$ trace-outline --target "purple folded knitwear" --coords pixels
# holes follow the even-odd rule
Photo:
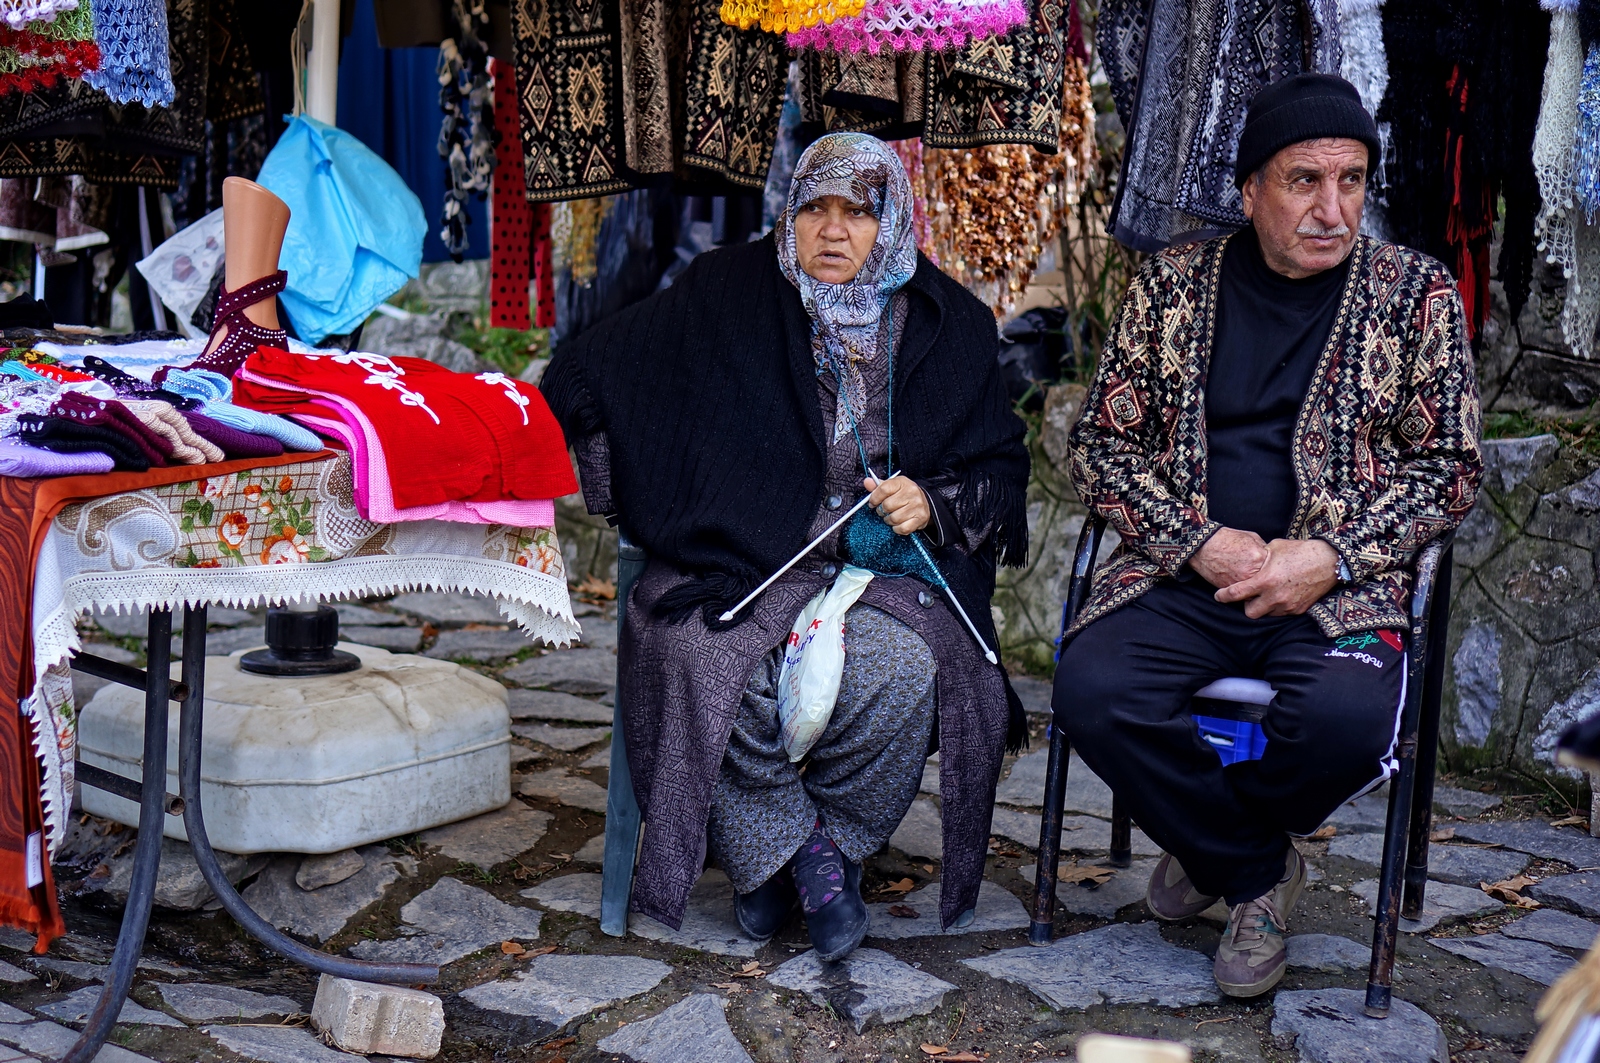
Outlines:
[[[51,416],[62,416],[84,424],[95,425],[112,429],[124,436],[143,454],[151,467],[166,466],[173,452],[171,444],[146,426],[130,411],[119,402],[113,400],[95,399],[75,393],[62,393],[48,411]]]
[[[250,458],[282,455],[284,451],[282,443],[275,438],[255,433],[246,432],[224,424],[202,414],[190,411],[182,411],[182,415],[197,435],[218,447],[228,458]]]
[[[0,475],[15,477],[47,477],[105,473],[113,471],[114,463],[110,456],[100,452],[60,453],[3,439],[0,443]]]

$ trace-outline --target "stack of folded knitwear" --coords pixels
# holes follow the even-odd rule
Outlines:
[[[90,474],[118,470],[142,472],[154,467],[207,464],[227,459],[275,456],[288,450],[313,451],[322,447],[315,434],[284,419],[237,408],[228,401],[228,381],[213,374],[188,374],[179,386],[158,387],[130,375],[100,357],[88,356],[81,367],[68,368],[45,356],[7,352],[0,364],[0,475],[33,477]]]
[[[299,354],[261,346],[235,374],[235,401],[242,406],[287,415],[342,445],[352,456],[356,507],[365,519],[382,523],[413,520],[436,520],[546,528],[554,523],[553,499],[578,490],[561,431],[538,389],[500,373],[459,374],[423,359],[350,352]]]

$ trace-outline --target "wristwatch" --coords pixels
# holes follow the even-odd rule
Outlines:
[[[1341,557],[1339,561],[1337,576],[1340,585],[1347,585],[1353,582],[1353,576],[1345,560]]]

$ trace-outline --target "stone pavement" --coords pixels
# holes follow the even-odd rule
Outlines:
[[[746,940],[732,918],[728,880],[713,868],[700,879],[681,928],[634,915],[627,938],[605,937],[597,924],[615,662],[610,604],[580,604],[586,642],[561,652],[514,646],[492,603],[449,594],[406,594],[391,601],[341,605],[349,635],[387,639],[464,662],[512,687],[514,796],[507,806],[474,819],[341,854],[235,857],[228,866],[260,913],[305,940],[350,956],[439,962],[447,1027],[440,1059],[666,1063],[887,1063],[955,1056],[1005,1062],[1070,1057],[1079,1036],[1095,1030],[1186,1041],[1199,1061],[1514,1063],[1531,1043],[1535,1002],[1600,932],[1600,844],[1577,826],[1553,826],[1535,797],[1480,789],[1488,780],[1451,779],[1440,785],[1425,918],[1406,925],[1397,960],[1394,1013],[1381,1023],[1362,1015],[1384,804],[1381,793],[1340,808],[1332,835],[1301,843],[1315,874],[1290,922],[1289,973],[1274,995],[1242,1004],[1218,996],[1209,965],[1220,935],[1217,908],[1189,924],[1161,926],[1143,909],[1144,886],[1158,849],[1137,832],[1133,867],[1108,869],[1110,793],[1076,758],[1070,768],[1062,864],[1085,882],[1062,884],[1053,944],[1039,949],[1026,944],[1044,768],[1043,717],[1036,715],[1032,751],[1007,759],[976,918],[948,931],[938,925],[940,801],[937,759],[930,762],[921,794],[887,850],[868,860],[864,882],[873,920],[865,946],[840,965],[817,963],[798,915],[767,944]],[[184,844],[168,841],[158,908],[132,998],[102,1061],[258,1060],[264,1063],[346,1063],[359,1058],[329,1047],[306,1025],[316,978],[258,948],[199,886]],[[80,816],[56,862],[70,934],[37,958],[26,934],[0,933],[0,1058],[58,1059],[96,998],[114,942],[133,831]],[[105,618],[115,629],[85,632],[137,660],[126,618]],[[217,611],[216,636],[260,628],[260,614]],[[1509,905],[1479,887],[1517,877],[1524,906]],[[1042,709],[1048,692],[1028,687],[1030,708]]]

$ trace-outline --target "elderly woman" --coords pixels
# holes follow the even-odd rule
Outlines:
[[[558,351],[542,389],[574,445],[588,509],[611,516],[650,559],[631,596],[619,650],[619,696],[625,709],[627,754],[645,825],[631,908],[677,927],[708,854],[732,879],[739,926],[757,941],[773,936],[799,902],[821,958],[835,960],[857,947],[868,925],[860,888],[863,859],[884,847],[918,791],[926,756],[940,749],[943,834],[942,926],[958,922],[976,906],[1002,750],[1026,736],[1020,704],[977,640],[996,645],[989,607],[996,563],[1022,563],[1026,553],[1024,426],[1012,411],[996,366],[996,323],[987,308],[917,253],[912,235],[910,186],[896,154],[866,134],[831,134],[814,143],[798,163],[785,213],[768,238],[700,255],[672,287],[606,321]],[[798,763],[786,752],[777,691],[786,639],[805,603],[829,587],[847,563],[879,573],[845,617],[845,655],[837,702],[819,739]],[[871,503],[728,621],[720,617],[869,493]],[[945,595],[954,594],[976,627],[970,632]]]

